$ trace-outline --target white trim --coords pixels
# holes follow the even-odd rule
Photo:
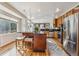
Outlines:
[[[9,9],[5,7],[3,5],[2,6],[0,2],[0,9],[4,11],[9,13],[10,14],[14,15],[19,18],[21,18],[21,17]]]
[[[9,32],[7,33],[0,34],[0,36],[7,35],[16,34],[18,32],[14,32],[12,33]]]
[[[0,14],[0,18],[2,18],[10,20],[17,22],[19,21],[15,19],[2,14]]]

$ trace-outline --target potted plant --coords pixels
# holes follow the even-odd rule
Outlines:
[[[36,26],[35,29],[35,33],[38,33],[39,31],[39,27]]]

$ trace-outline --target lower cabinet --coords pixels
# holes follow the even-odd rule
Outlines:
[[[32,42],[33,47],[32,45],[33,51],[45,51],[46,49],[46,37],[48,37],[44,34],[34,34],[33,43]]]

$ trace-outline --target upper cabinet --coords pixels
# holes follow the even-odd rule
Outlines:
[[[60,27],[62,23],[62,17],[59,17],[57,20],[57,27]]]
[[[57,19],[54,19],[53,22],[53,26],[56,27],[57,25]]]
[[[63,22],[62,19],[62,17],[60,17],[58,18],[53,20],[53,23],[54,27],[60,27]]]
[[[61,23],[62,25],[64,21],[64,17],[65,18],[75,13],[78,13],[79,11],[79,6],[76,7],[71,10],[67,12],[63,15],[59,17],[54,19],[53,21],[53,25],[56,27],[61,27]]]

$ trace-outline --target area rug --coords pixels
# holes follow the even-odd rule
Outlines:
[[[69,56],[64,52],[65,51],[59,48],[54,40],[49,38],[48,40],[47,38],[47,45],[50,52],[50,56]]]

